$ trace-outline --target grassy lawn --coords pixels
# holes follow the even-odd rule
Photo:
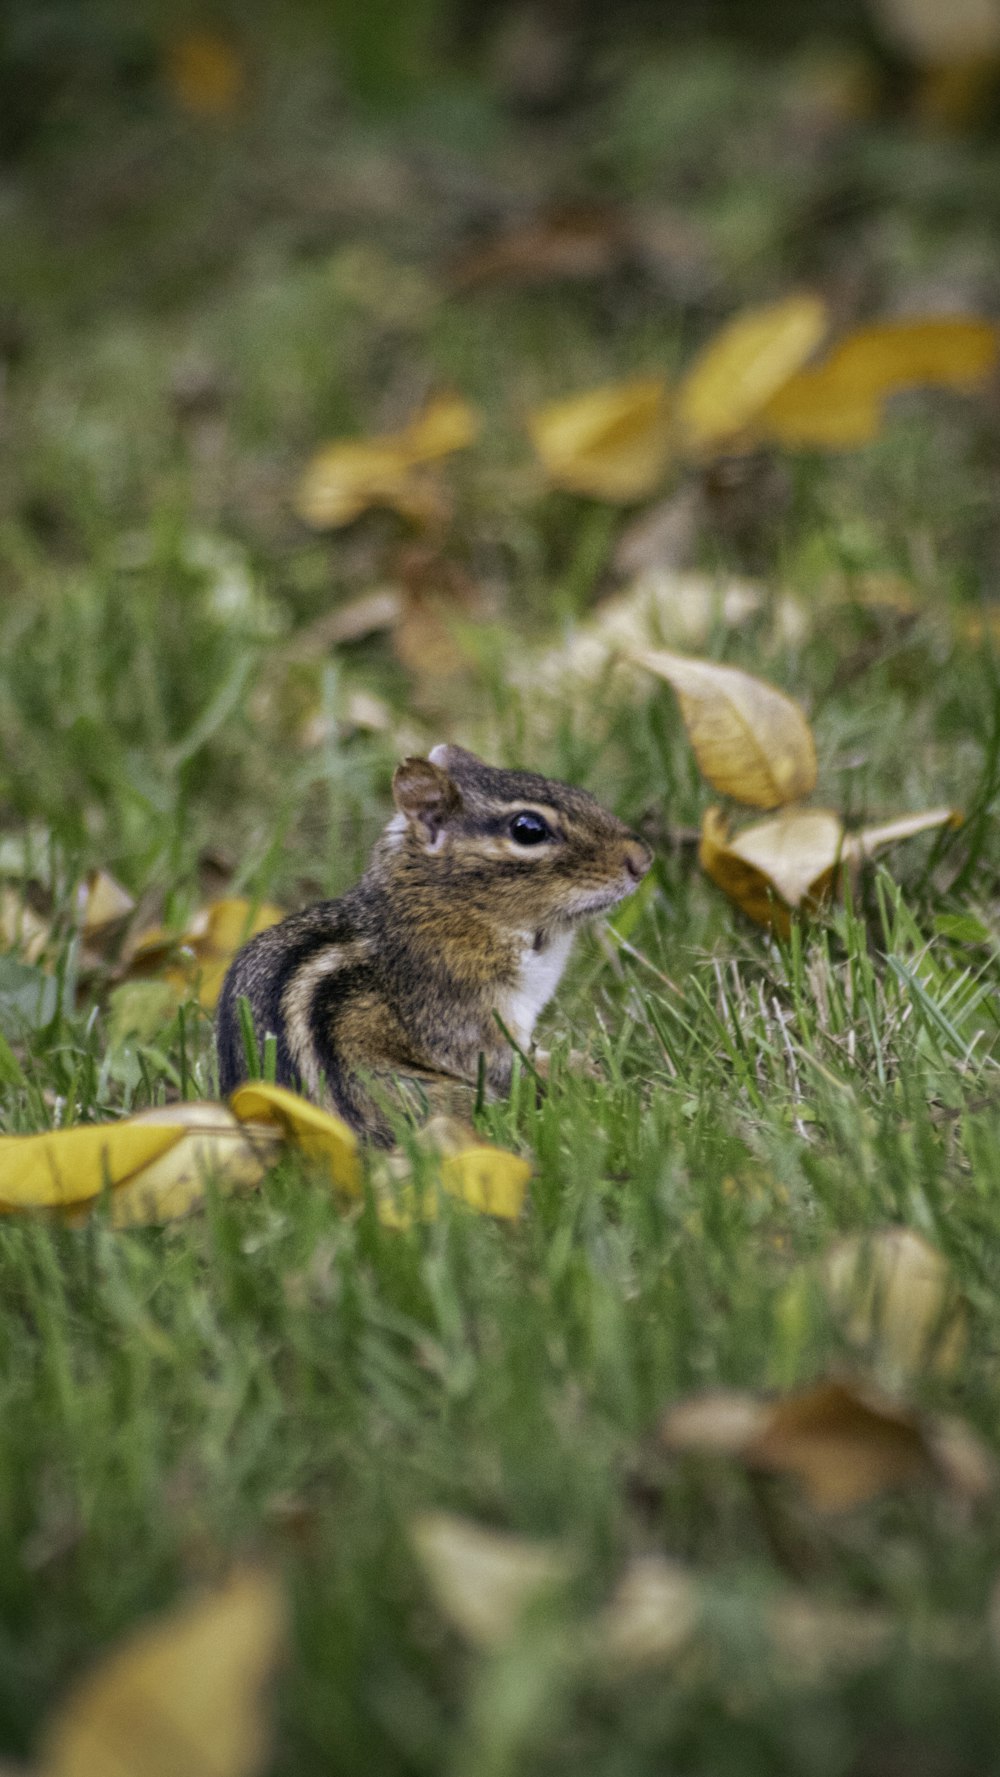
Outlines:
[[[694,650],[761,673],[803,702],[817,737],[820,803],[861,822],[953,803],[963,826],[897,849],[844,906],[779,943],[745,921],[700,872],[692,836],[709,801],[668,688],[614,677],[532,691],[523,659],[568,637],[611,584],[622,511],[543,487],[522,424],[533,404],[620,375],[680,367],[731,313],[807,284],[826,292],[844,329],[865,315],[952,309],[996,314],[1000,152],[976,131],[934,137],[892,103],[827,118],[807,54],[700,45],[608,56],[584,101],[551,119],[524,118],[471,73],[427,82],[385,114],[339,98],[321,33],[277,35],[249,22],[244,97],[219,117],[187,111],[124,33],[79,67],[0,169],[0,855],[7,950],[0,954],[0,1133],[28,1132],[215,1093],[211,1018],[193,1001],[124,998],[110,959],[89,960],[78,934],[78,892],[88,870],[106,868],[138,899],[137,923],[175,927],[222,892],[293,907],[351,884],[387,814],[394,760],[443,738],[589,787],[656,845],[654,883],[617,930],[587,934],[540,1036],[558,1058],[543,1102],[527,1079],[480,1118],[484,1135],[534,1160],[528,1209],[514,1226],[445,1205],[435,1224],[391,1231],[288,1158],[255,1191],[169,1228],[127,1234],[7,1216],[0,1231],[0,1753],[28,1760],[51,1707],[90,1659],[144,1616],[247,1558],[277,1566],[293,1600],[293,1648],[277,1687],[276,1777],[418,1772],[520,1777],[541,1773],[971,1777],[1000,1768],[999,1494],[972,1502],[939,1485],[891,1490],[838,1515],[817,1512],[790,1478],[749,1473],[736,1460],[666,1453],[656,1431],[672,1403],[707,1388],[790,1391],[838,1369],[884,1385],[884,1354],[853,1346],[819,1279],[838,1237],[902,1224],[943,1253],[965,1305],[961,1362],[918,1365],[901,1387],[915,1410],[956,1416],[1000,1456],[1000,832],[1000,676],[991,627],[1000,579],[1000,410],[995,399],[908,398],[864,450],[774,458],[685,478],[696,513],[683,564],[759,588],[749,616],[708,621]],[[328,536],[307,531],[291,505],[304,462],[324,438],[390,429],[439,386],[456,387],[485,413],[483,438],[448,467],[455,512],[430,544],[385,512]],[[573,1577],[494,1648],[472,1649],[434,1601],[410,1528],[429,1509],[541,1541],[566,1555]],[[660,252],[580,281],[449,289],[446,270],[479,227],[569,194],[633,208]],[[683,1652],[643,1668],[573,1651],[637,1556],[681,1561],[696,1587],[702,1626]],[[409,589],[411,632],[325,642],[328,615],[387,581]],[[792,1595],[816,1606],[818,1656],[768,1639],[769,1611]],[[874,1612],[890,1629],[871,1655],[831,1647],[834,1611]],[[420,574],[448,590],[472,663],[445,659]],[[50,924],[44,952],[26,960],[25,908]],[[595,1078],[569,1067],[569,1048],[590,1051]]]

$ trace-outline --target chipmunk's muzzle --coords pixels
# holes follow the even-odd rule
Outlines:
[[[652,866],[653,856],[651,849],[638,836],[633,836],[625,849],[625,869],[636,884],[642,880]]]

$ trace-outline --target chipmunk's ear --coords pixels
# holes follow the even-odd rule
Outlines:
[[[428,850],[435,850],[441,842],[447,822],[458,813],[462,805],[461,793],[448,773],[430,759],[409,756],[396,767],[393,779],[393,795],[396,807],[416,831]]]

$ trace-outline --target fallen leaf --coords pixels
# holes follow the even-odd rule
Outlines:
[[[704,815],[698,858],[706,874],[755,922],[788,937],[791,911],[814,910],[830,897],[838,885],[839,866],[855,868],[886,846],[933,829],[960,823],[961,815],[949,807],[930,810],[846,834],[839,817],[833,811],[818,809],[790,809],[732,835],[728,820],[718,808],[708,808]]]
[[[937,0],[874,0],[874,10],[885,32],[918,61],[934,65],[959,64],[974,59],[1000,56],[1000,4],[995,0],[951,0],[946,7]]]
[[[961,812],[950,807],[941,807],[904,816],[879,824],[872,825],[845,836],[842,853],[852,861],[868,860],[885,847],[938,828],[961,826],[963,819]]]
[[[478,1212],[502,1219],[517,1219],[521,1214],[532,1169],[529,1162],[508,1151],[484,1144],[476,1143],[442,1159],[439,1178],[442,1190]]]
[[[51,935],[49,923],[40,917],[16,889],[5,886],[0,889],[0,950],[13,951],[29,964],[36,962],[43,953]]]
[[[712,338],[687,371],[677,394],[677,418],[688,450],[697,456],[713,450],[740,433],[814,353],[826,333],[828,322],[826,305],[818,296],[803,294],[736,316]]]
[[[282,1137],[266,1124],[252,1129],[241,1123],[224,1105],[208,1102],[187,1102],[152,1109],[129,1120],[132,1126],[180,1125],[183,1133],[175,1144],[142,1167],[110,1193],[107,1218],[113,1228],[164,1223],[185,1217],[203,1205],[208,1180],[225,1196],[256,1187],[274,1159]]]
[[[994,324],[973,318],[947,317],[923,320],[902,320],[873,325],[846,337],[823,362],[792,377],[757,414],[752,427],[756,436],[789,447],[848,449],[871,442],[882,428],[884,403],[893,395],[929,384],[964,391],[972,389],[994,369],[1000,356],[1000,331]]]
[[[418,1221],[432,1221],[438,1216],[440,1191],[455,1198],[477,1212],[502,1219],[517,1219],[521,1213],[532,1168],[529,1162],[507,1151],[479,1141],[472,1127],[449,1115],[434,1115],[419,1131],[418,1144],[431,1161],[431,1178],[415,1182],[411,1155],[398,1148],[382,1158],[381,1177],[377,1168],[373,1176],[379,1218],[386,1224],[406,1229]]]
[[[613,666],[639,677],[635,660],[653,645],[669,641],[691,645],[705,641],[716,625],[736,629],[763,607],[763,591],[754,581],[733,578],[721,580],[696,572],[647,571],[626,589],[602,601],[591,617],[577,626],[566,641],[511,664],[511,672],[526,690],[547,692],[564,699],[568,684],[576,689],[596,685]]]
[[[219,32],[205,29],[188,30],[173,40],[168,47],[166,61],[166,79],[175,99],[185,110],[205,117],[220,117],[232,113],[244,95],[246,80],[244,64],[233,43]]]
[[[787,937],[791,929],[790,912],[820,900],[829,889],[843,842],[843,827],[838,816],[827,810],[792,809],[731,836],[729,821],[717,807],[704,812],[698,860],[706,874],[750,919]]]
[[[135,909],[135,899],[105,870],[93,870],[82,886],[79,898],[80,923],[83,934],[90,941],[100,938],[111,928],[118,925]]]
[[[899,1635],[899,1628],[888,1611],[874,1608],[846,1605],[790,1592],[767,1602],[763,1614],[763,1626],[775,1677],[789,1684],[819,1684],[842,1674],[863,1669],[883,1659]]]
[[[885,1491],[901,1486],[934,1481],[966,1500],[977,1500],[992,1490],[995,1482],[991,1458],[974,1434],[958,1422],[919,1416],[897,1399],[860,1384],[839,1379],[827,1379],[774,1401],[733,1391],[695,1397],[670,1409],[661,1425],[661,1439],[669,1450],[728,1455],[742,1461],[748,1469],[790,1475],[797,1480],[810,1504],[819,1512],[838,1512],[866,1503]]]
[[[459,396],[441,395],[429,401],[407,426],[396,432],[369,439],[340,440],[320,448],[305,470],[296,493],[295,506],[299,516],[314,528],[336,528],[346,525],[372,506],[387,506],[420,523],[428,523],[443,515],[442,495],[436,483],[421,473],[422,466],[470,445],[481,426],[478,414]]]
[[[179,1000],[194,991],[201,1006],[210,1012],[216,1005],[229,964],[242,944],[285,917],[284,910],[274,904],[253,902],[243,897],[223,897],[196,912],[185,931],[175,934],[158,927],[137,934],[126,950],[126,975],[130,977],[158,974],[174,990]]]
[[[565,1585],[572,1571],[568,1558],[555,1547],[508,1533],[487,1529],[469,1520],[443,1513],[427,1513],[414,1520],[410,1529],[411,1539],[443,1616],[472,1644],[488,1650],[509,1641],[527,1608],[541,1596]]]
[[[0,1210],[61,1209],[76,1221],[107,1191],[108,1218],[112,1227],[167,1222],[189,1213],[202,1202],[208,1176],[226,1193],[257,1184],[273,1154],[269,1132],[243,1130],[225,1106],[197,1100],[159,1107],[113,1123],[74,1127],[31,1135],[0,1137]]]
[[[241,1122],[260,1122],[279,1125],[293,1145],[311,1159],[322,1162],[329,1171],[331,1185],[354,1196],[362,1194],[362,1179],[357,1138],[346,1122],[286,1088],[257,1081],[239,1087],[229,1101],[234,1116]]]
[[[278,1582],[264,1574],[247,1570],[198,1600],[178,1606],[134,1631],[108,1653],[57,1708],[43,1736],[36,1777],[258,1777],[270,1761],[271,1735],[266,1693],[284,1649],[287,1615]]]
[[[701,772],[716,790],[749,805],[770,808],[809,794],[816,783],[817,767],[813,737],[801,707],[783,692],[739,669],[656,649],[635,655],[636,663],[665,680],[676,693],[687,732]]]
[[[822,1276],[827,1296],[852,1344],[867,1349],[893,1377],[914,1374],[925,1368],[952,1375],[961,1361],[967,1341],[967,1318],[947,1263],[942,1254],[911,1229],[896,1227],[848,1237],[836,1242],[822,1260]]]
[[[630,1671],[671,1662],[691,1640],[698,1627],[702,1609],[697,1584],[691,1572],[681,1564],[655,1553],[631,1560],[611,1598],[593,1626],[594,1651],[602,1666],[615,1671]]]
[[[605,385],[540,407],[528,417],[528,431],[551,485],[602,500],[628,504],[645,498],[654,491],[664,475],[670,456],[669,401],[666,379],[654,376]]]
[[[581,204],[554,208],[482,241],[461,256],[451,270],[449,283],[456,292],[505,283],[521,285],[596,278],[607,275],[620,262],[627,245],[627,232],[618,213],[605,206]]]

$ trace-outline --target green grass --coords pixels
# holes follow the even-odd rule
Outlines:
[[[481,1117],[483,1132],[535,1161],[524,1221],[497,1225],[446,1203],[437,1224],[391,1232],[367,1209],[346,1215],[315,1176],[288,1159],[254,1193],[170,1229],[126,1234],[6,1218],[0,1241],[0,1752],[29,1758],[48,1712],[86,1663],[139,1619],[240,1558],[277,1565],[293,1599],[293,1650],[279,1683],[275,1777],[362,1773],[653,1774],[970,1777],[1000,1768],[1000,1671],[989,1625],[1000,1551],[997,1512],[919,1490],[820,1519],[786,1482],[751,1480],[729,1462],[666,1461],[654,1432],[670,1402],[708,1386],[789,1389],[850,1358],[815,1267],[837,1235],[902,1223],[942,1249],[968,1305],[969,1345],[958,1375],[918,1375],[914,1403],[963,1417],[1000,1455],[1000,925],[1000,664],[962,625],[994,593],[1000,560],[995,411],[958,402],[913,402],[866,452],[778,465],[779,496],[709,507],[696,547],[704,565],[762,576],[765,606],[738,631],[714,628],[704,648],[782,683],[810,708],[821,758],[819,800],[862,820],[953,801],[964,827],[901,849],[846,908],[779,947],[745,924],[700,874],[688,838],[708,800],[668,692],[604,688],[544,705],[509,688],[507,666],[529,640],[550,641],[604,586],[618,519],[533,484],[518,415],[533,401],[638,367],[680,365],[731,309],[860,262],[877,311],[960,259],[974,288],[997,216],[990,143],[923,140],[897,119],[859,125],[788,175],[787,69],[760,66],[754,118],[736,53],[687,51],[602,87],[589,120],[550,125],[544,148],[476,86],[428,92],[416,117],[345,119],[321,70],[285,44],[250,118],[215,128],[111,90],[54,125],[9,171],[10,237],[0,292],[16,336],[0,430],[0,872],[7,887],[54,922],[43,978],[12,949],[0,961],[0,1128],[5,1134],[117,1116],[165,1097],[215,1092],[210,1021],[148,1002],[138,1028],[81,953],[73,910],[85,871],[109,868],[141,899],[141,917],[180,923],[219,883],[291,906],[354,881],[385,815],[396,752],[449,735],[594,789],[656,842],[655,886],[625,934],[586,937],[542,1036],[561,1057],[542,1103],[527,1078]],[[298,468],[324,434],[391,424],[439,382],[456,384],[487,411],[484,441],[453,466],[458,511],[445,553],[499,592],[477,677],[448,687],[414,683],[379,639],[287,666],[285,649],[333,604],[385,579],[402,533],[379,517],[332,541],[306,535],[288,506]],[[715,282],[682,301],[643,281],[442,298],[437,268],[461,234],[455,162],[484,180],[537,183],[682,203],[710,242]],[[473,1654],[438,1613],[407,1534],[412,1515],[432,1507],[557,1543],[576,1563],[575,1586],[496,1654]],[[567,1638],[607,1600],[629,1557],[657,1551],[691,1564],[710,1625],[699,1655],[625,1678],[566,1659]],[[805,1675],[762,1654],[763,1610],[792,1586],[823,1602],[886,1610],[900,1637],[875,1663]],[[831,595],[873,574],[904,576],[925,603],[908,622]],[[377,690],[393,714],[386,734],[336,723],[353,689]],[[855,192],[835,231],[806,225],[839,184]],[[429,142],[426,181],[392,198],[415,142]],[[942,1620],[961,1626],[961,1656],[919,1630]],[[304,711],[327,713],[330,739],[301,744]],[[806,614],[791,633],[774,598],[791,586]],[[753,124],[752,157],[737,165],[728,131]],[[572,1071],[569,1047],[589,1049],[600,1078]],[[292,67],[304,98],[292,116],[282,92]],[[356,193],[330,198],[330,161]]]

